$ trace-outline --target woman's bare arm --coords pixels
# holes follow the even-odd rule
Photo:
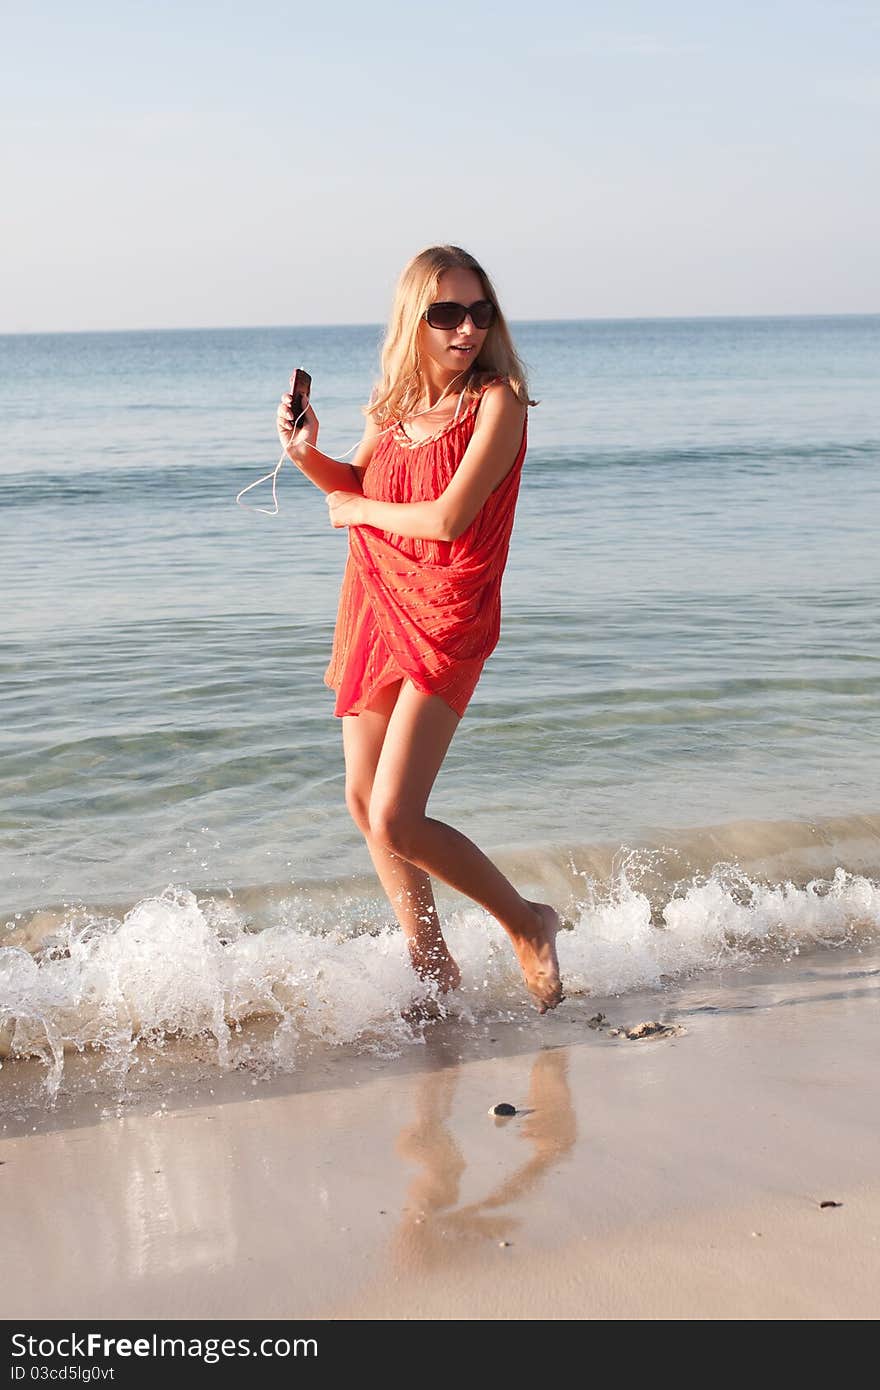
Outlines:
[[[490,495],[506,477],[515,462],[522,440],[526,409],[507,384],[499,383],[487,389],[480,404],[473,435],[453,477],[443,494],[435,500],[412,503],[390,503],[366,498],[349,488],[328,495],[331,521],[334,526],[367,525],[405,537],[451,541],[457,539],[472,522]]]
[[[293,419],[290,408],[291,397],[286,393],[281,399],[277,420],[279,436],[286,455],[308,479],[325,494],[340,490],[362,495],[362,474],[369,463],[380,431],[372,416],[368,416],[363,436],[350,463],[332,459],[316,448],[319,424],[310,404],[301,425],[292,432]]]

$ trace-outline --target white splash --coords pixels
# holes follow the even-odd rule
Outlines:
[[[19,947],[0,948],[0,1057],[41,1057],[50,1096],[58,1094],[66,1051],[98,1048],[123,1077],[137,1046],[161,1046],[168,1037],[211,1039],[219,1068],[233,1067],[243,1054],[232,1047],[244,1023],[262,1017],[275,1021],[271,1041],[260,1050],[260,1063],[269,1070],[294,1068],[303,1042],[397,1050],[421,1038],[401,1014],[425,990],[412,973],[402,933],[389,927],[354,934],[349,928],[309,930],[300,907],[280,911],[276,924],[252,932],[231,905],[170,887],[160,895],[143,900],[121,918],[88,919],[78,910],[34,956]],[[880,883],[838,868],[831,879],[816,879],[803,886],[758,884],[735,866],[719,863],[708,876],[674,887],[664,903],[652,902],[639,885],[645,858],[632,855],[619,864],[610,887],[585,880],[572,931],[560,933],[558,949],[567,997],[622,994],[723,964],[745,963],[769,952],[790,956],[806,945],[851,943],[880,934]],[[530,1009],[511,949],[501,928],[482,910],[471,908],[451,913],[445,931],[462,971],[462,989],[443,1004],[461,1025]]]

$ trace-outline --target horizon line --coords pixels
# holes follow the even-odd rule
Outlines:
[[[382,331],[386,325],[380,321],[360,320],[321,323],[190,325],[120,328],[36,329],[0,330],[0,338],[60,336],[80,336],[104,334],[193,333],[256,331],[311,331],[319,329],[373,328]],[[557,318],[508,319],[511,325],[542,325],[588,323],[730,321],[760,321],[790,319],[870,318],[880,317],[880,310],[861,311],[800,311],[795,313],[723,314],[683,314],[576,316]]]

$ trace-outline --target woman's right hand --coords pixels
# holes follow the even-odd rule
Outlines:
[[[280,442],[284,451],[293,462],[298,462],[306,451],[308,445],[315,446],[318,436],[319,422],[306,397],[305,403],[306,409],[296,428],[292,410],[292,398],[290,393],[285,393],[281,398],[276,417],[276,423]]]

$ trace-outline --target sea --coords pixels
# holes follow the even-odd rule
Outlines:
[[[121,1095],[135,1060],[197,1045],[210,1066],[292,1070],[317,1049],[368,1049],[389,1058],[420,1044],[426,1025],[407,1016],[419,987],[361,837],[345,809],[341,725],[324,681],[348,536],[330,526],[323,496],[290,465],[279,471],[275,516],[268,480],[235,504],[238,492],[276,465],[275,409],[294,365],[311,372],[322,449],[338,458],[357,442],[377,367],[382,328],[362,325],[0,336],[0,578],[3,600],[0,696],[0,1094],[27,1064],[48,1106],[62,1096],[76,1056],[108,1069]],[[571,922],[559,945],[570,1016],[633,991],[663,991],[768,959],[793,972],[835,950],[876,964],[880,922],[880,315],[527,322],[513,325],[535,405],[503,595],[503,631],[438,777],[429,812],[473,838],[527,895],[553,901]],[[433,1004],[444,1028],[536,1021],[502,929],[480,908],[438,884],[442,920],[465,977],[459,994]]]

